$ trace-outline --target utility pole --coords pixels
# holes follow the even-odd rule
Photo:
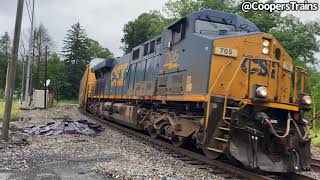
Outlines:
[[[23,56],[22,59],[22,78],[21,89],[21,93],[20,97],[21,101],[20,100],[21,106],[24,100],[23,98],[24,90],[24,85],[25,71],[25,59],[24,61],[25,56]]]
[[[5,99],[5,107],[3,121],[2,138],[7,141],[9,134],[9,123],[11,118],[11,114],[13,97],[15,83],[16,69],[16,64],[18,57],[19,45],[21,29],[22,18],[23,10],[24,0],[18,0],[18,1],[15,26],[14,35],[13,46],[12,55],[12,59],[8,62],[8,66],[9,66],[6,80]]]
[[[7,64],[7,70],[6,77],[9,77],[9,73],[10,69],[9,71],[10,67],[10,62],[9,64],[10,60],[8,49],[8,47],[6,44],[6,48],[5,46],[6,50],[6,54]],[[6,86],[5,87],[9,86],[7,84],[9,82],[6,81]],[[6,99],[6,97],[3,98]]]
[[[46,46],[45,49],[45,71],[44,84],[45,82],[44,87],[45,87],[44,90],[45,90],[44,95],[44,109],[47,109],[47,64],[48,58],[47,60],[48,56],[48,46]]]
[[[30,75],[29,80],[30,78],[29,85],[29,92],[32,92],[33,88],[33,74],[32,70],[33,64],[35,60],[35,47],[36,37],[37,39],[36,35],[36,31],[34,31],[34,37],[32,47],[32,56],[31,63],[30,67],[31,67]],[[27,106],[31,106],[31,100],[27,105]]]
[[[33,0],[32,3],[32,9],[31,26],[29,42],[29,50],[28,55],[27,72],[26,79],[25,92],[25,96],[24,98],[26,103],[24,104],[28,105],[29,93],[30,79],[31,75],[31,71],[32,55],[33,39],[34,17],[34,10],[35,0]]]

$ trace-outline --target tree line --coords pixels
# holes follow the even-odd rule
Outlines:
[[[44,25],[42,24],[35,28],[33,39],[32,58],[32,67],[30,92],[34,89],[44,89],[45,83],[44,75],[45,73],[45,57],[48,56],[48,79],[50,79],[51,83],[49,87],[49,91],[54,93],[56,99],[76,99],[78,95],[79,84],[87,64],[94,58],[101,58],[108,59],[113,57],[113,55],[107,48],[103,48],[97,41],[88,37],[86,33],[86,30],[81,27],[80,23],[75,23],[67,32],[64,41],[64,46],[61,54],[55,51],[55,45]],[[11,56],[11,39],[6,31],[0,38],[0,99],[4,96],[7,66],[8,61]],[[28,53],[26,49],[24,41],[20,43],[19,53],[20,57],[18,62],[15,91],[15,97],[20,99],[20,95],[26,90],[23,84],[25,78]],[[47,46],[48,51],[45,50]]]

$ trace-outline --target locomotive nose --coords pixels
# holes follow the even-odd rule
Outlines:
[[[244,38],[243,42],[245,46],[250,47],[245,49],[248,52],[243,55],[244,59],[241,66],[244,73],[246,73],[248,85],[248,91],[246,95],[249,98],[256,100],[281,101],[290,102],[290,87],[281,84],[284,82],[286,83],[291,81],[290,75],[293,70],[293,66],[291,62],[291,58],[287,55],[282,54],[283,50],[279,42],[270,35],[263,35],[257,38],[245,39]]]
[[[293,70],[292,60],[284,50],[281,45],[272,35],[266,34],[243,36],[231,39],[222,39],[214,40],[213,45],[214,49],[213,50],[213,74],[212,85],[214,85],[211,92],[215,92],[224,96],[227,90],[230,96],[241,99],[246,98],[254,100],[277,102],[282,101],[290,104],[290,93],[291,89],[290,85],[291,81],[291,73]],[[220,84],[214,82],[222,81]]]

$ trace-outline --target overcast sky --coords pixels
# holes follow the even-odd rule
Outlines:
[[[61,50],[63,37],[65,37],[66,31],[72,25],[78,22],[86,29],[88,36],[99,41],[102,46],[108,48],[117,56],[121,56],[123,52],[120,48],[122,43],[120,41],[123,35],[122,30],[125,23],[135,18],[142,13],[151,10],[161,10],[167,0],[36,0],[35,12],[36,24],[43,23],[48,30],[57,47],[57,50]],[[13,33],[17,0],[0,0],[0,35],[7,31],[12,35]],[[315,12],[296,12],[292,13],[306,21],[311,20],[320,20],[320,11]],[[25,38],[29,35],[28,30],[30,25],[25,5],[22,30]],[[282,2],[289,2],[285,0],[278,0]],[[312,2],[317,2],[316,0]]]
[[[79,22],[87,32],[89,37],[99,41],[102,46],[108,48],[117,56],[124,54],[120,49],[121,45],[120,41],[123,35],[122,30],[124,24],[138,16],[140,14],[149,10],[161,10],[167,0],[35,0],[36,2],[35,10],[36,24],[43,23],[48,30],[59,51],[63,45],[62,41],[66,34],[67,29],[77,22]],[[11,34],[13,34],[17,0],[0,0],[0,35],[7,31]],[[24,36],[29,36],[29,31],[30,22],[27,15],[25,5],[22,30]]]

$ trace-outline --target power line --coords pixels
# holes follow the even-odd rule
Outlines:
[[[30,22],[32,21],[31,15],[30,10],[31,12],[29,5],[28,0],[24,1],[26,2],[26,7],[29,18]]]
[[[30,14],[32,14],[33,18],[33,24],[37,24],[36,21],[36,13],[34,9],[34,4],[33,5],[32,9],[31,6],[31,2],[29,2],[33,0],[26,0],[29,1],[28,5],[29,3],[29,8],[28,13],[29,11],[28,15],[29,13],[29,19],[31,23],[32,19],[32,18]],[[34,3],[34,1],[32,2]]]
[[[29,38],[26,33],[25,31],[26,30],[22,31],[22,34],[25,41],[28,41],[28,37]]]

